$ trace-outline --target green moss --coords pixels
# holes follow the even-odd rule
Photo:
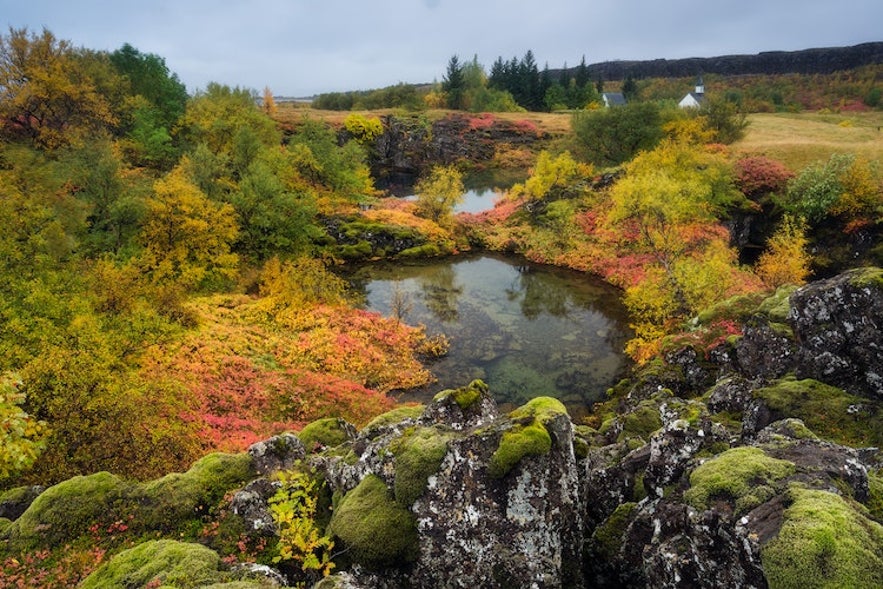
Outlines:
[[[465,410],[470,407],[480,398],[482,393],[488,393],[488,385],[481,380],[476,379],[464,387],[444,390],[435,395],[433,401],[438,402],[448,399],[452,399],[460,408]]]
[[[874,588],[883,586],[883,526],[866,518],[839,496],[830,492],[792,487],[789,493],[793,502],[785,512],[783,524],[777,536],[762,549],[761,556],[765,575],[771,589],[795,587],[802,589],[843,587],[858,588]]]
[[[690,476],[690,488],[684,493],[684,499],[697,509],[708,509],[715,500],[724,500],[733,503],[737,513],[743,513],[764,502],[772,496],[770,485],[794,473],[795,465],[790,462],[769,457],[761,449],[750,447],[739,447],[726,451],[696,468]]]
[[[404,506],[409,506],[423,494],[427,487],[428,477],[437,472],[447,451],[449,439],[448,435],[433,428],[420,427],[411,431],[394,442],[391,447],[395,457],[395,469],[394,492],[396,500]]]
[[[182,588],[200,587],[224,580],[221,572],[219,572],[220,558],[217,553],[199,544],[184,543],[171,540],[157,540],[146,542],[118,554],[105,564],[88,576],[80,585],[81,589],[125,589],[133,587],[143,587],[150,584]]]
[[[770,386],[756,390],[753,396],[761,400],[781,418],[792,417],[802,420],[809,429],[820,437],[851,446],[880,446],[883,442],[883,418],[879,402],[851,395],[842,390],[811,379],[797,380],[791,376],[774,382]]]
[[[867,268],[863,268],[852,271],[850,281],[854,286],[861,287],[875,287],[879,289],[883,289],[883,269],[874,267],[869,267]]]
[[[778,288],[774,294],[768,297],[761,302],[757,309],[758,312],[767,316],[771,322],[783,324],[787,322],[790,311],[790,296],[796,291],[798,287],[794,285],[783,285]]]
[[[397,257],[402,258],[416,258],[437,257],[445,253],[436,243],[428,243],[421,245],[406,249],[400,252]]]
[[[38,545],[55,546],[86,533],[91,525],[102,522],[113,504],[125,493],[129,486],[118,477],[106,472],[100,472],[89,476],[78,476],[46,489],[10,527],[9,534],[15,545],[22,547]]]
[[[622,417],[623,428],[616,441],[622,441],[631,438],[638,438],[644,442],[649,441],[651,434],[662,427],[662,422],[657,404],[650,400],[642,402],[631,412]]]
[[[725,319],[730,319],[735,320],[747,318],[754,314],[762,300],[762,294],[758,293],[752,293],[744,295],[738,295],[720,302],[702,311],[697,318],[698,323],[704,325],[708,325],[717,321]]]
[[[5,518],[0,518],[0,537],[4,536],[8,530],[9,530],[13,523],[11,519]]]
[[[583,459],[587,457],[589,452],[590,447],[588,442],[584,439],[580,437],[574,437],[573,443],[575,456],[579,459]]]
[[[177,529],[187,521],[205,514],[208,509],[217,504],[227,491],[234,489],[254,476],[251,459],[247,454],[229,454],[215,453],[206,456],[198,461],[185,473],[173,473],[156,480],[142,484],[136,492],[142,512],[140,519],[148,529],[171,531]]]
[[[309,453],[317,446],[334,447],[341,445],[349,439],[344,421],[338,418],[324,418],[315,421],[304,427],[297,435]]]
[[[867,506],[871,516],[879,522],[883,523],[883,470],[877,470],[868,472],[869,492],[869,498],[867,502]]]
[[[375,475],[369,475],[362,480],[357,487],[345,495],[334,511],[328,530],[344,543],[356,561],[370,567],[390,565],[403,561],[412,561],[416,557],[417,535],[415,517],[394,499],[383,480]]]
[[[410,405],[398,407],[376,417],[362,428],[362,432],[369,432],[375,429],[399,423],[407,419],[416,419],[420,417],[425,409],[424,405]]]
[[[592,543],[596,553],[605,560],[612,559],[619,553],[623,543],[623,537],[631,521],[633,512],[637,504],[632,502],[627,502],[619,505],[610,516],[601,525],[597,527],[592,535]]]
[[[489,473],[494,478],[502,478],[525,456],[546,454],[551,450],[552,440],[544,424],[560,415],[567,415],[566,408],[559,400],[549,397],[537,397],[511,412],[509,416],[516,424],[502,434],[500,442],[489,463]]]

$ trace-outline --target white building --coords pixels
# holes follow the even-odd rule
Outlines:
[[[701,74],[697,80],[694,92],[688,92],[679,103],[679,108],[699,108],[705,100],[704,89],[704,85]]]

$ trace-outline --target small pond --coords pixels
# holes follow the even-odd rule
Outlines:
[[[536,396],[547,395],[562,399],[575,419],[585,414],[592,404],[604,398],[606,390],[622,377],[629,364],[621,349],[630,335],[619,291],[598,279],[580,273],[530,264],[520,259],[479,254],[411,264],[378,263],[363,267],[350,276],[351,283],[364,295],[364,307],[388,316],[394,314],[394,306],[405,323],[425,325],[429,334],[444,333],[451,343],[449,354],[428,366],[439,381],[425,390],[401,393],[400,400],[428,401],[439,390],[461,386],[478,377],[486,381],[499,404],[517,406]]]

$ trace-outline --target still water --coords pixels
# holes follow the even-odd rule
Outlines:
[[[398,313],[407,324],[425,324],[428,334],[443,333],[450,339],[450,353],[429,366],[439,381],[424,391],[401,393],[400,400],[428,401],[439,390],[461,386],[478,377],[486,381],[499,404],[517,406],[536,396],[545,395],[562,399],[574,418],[583,415],[624,373],[629,364],[621,349],[630,335],[619,291],[586,274],[530,264],[519,259],[485,255],[444,259],[415,264],[382,263],[365,266],[349,278],[364,295],[364,307],[388,316]]]

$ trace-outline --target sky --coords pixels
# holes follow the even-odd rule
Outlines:
[[[851,45],[883,39],[883,2],[875,0],[397,0],[0,0],[0,24],[5,35],[9,27],[51,31],[56,37],[89,49],[113,51],[127,42],[143,53],[158,54],[193,94],[212,82],[258,90],[268,87],[278,96],[309,96],[325,92],[380,88],[394,84],[441,81],[452,54],[464,61],[476,56],[488,71],[496,58],[521,58],[529,48],[540,67],[576,66],[584,55],[587,63],[617,60],[700,57]]]

